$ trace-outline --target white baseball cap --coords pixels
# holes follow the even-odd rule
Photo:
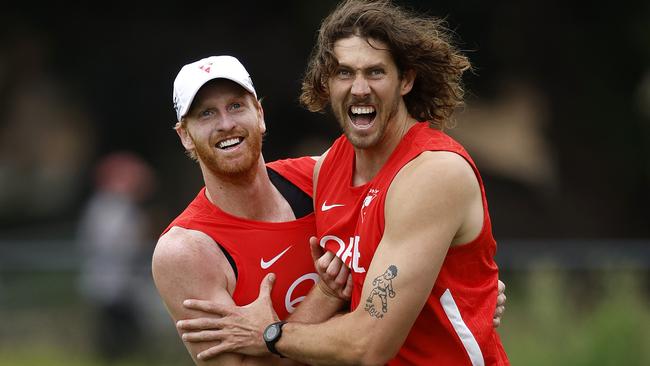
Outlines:
[[[256,92],[249,74],[242,64],[235,57],[229,56],[211,56],[183,66],[179,72],[174,82],[173,97],[174,108],[176,112],[178,121],[188,112],[194,98],[199,89],[208,81],[219,78],[224,78],[235,82],[251,93],[257,98]]]

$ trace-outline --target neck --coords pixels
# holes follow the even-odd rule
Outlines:
[[[408,131],[417,121],[408,114],[405,108],[399,110],[397,115],[389,121],[381,139],[374,146],[367,148],[354,148],[355,152],[355,167],[353,177],[353,185],[357,186],[365,184],[374,178],[385,164]]]
[[[282,222],[296,219],[290,206],[286,200],[270,181],[263,158],[261,156],[256,166],[244,173],[235,176],[229,175],[223,176],[212,173],[202,165],[201,167],[205,181],[207,198],[223,211],[234,216],[251,220],[270,222]]]

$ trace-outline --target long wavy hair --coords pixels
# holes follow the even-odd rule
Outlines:
[[[338,64],[333,51],[335,41],[353,36],[380,41],[387,45],[401,75],[408,70],[415,70],[416,76],[412,90],[403,98],[410,115],[420,121],[429,121],[432,127],[443,129],[450,126],[452,114],[456,108],[464,104],[464,91],[462,85],[462,74],[471,67],[469,60],[453,44],[451,31],[447,29],[444,20],[426,15],[418,14],[395,5],[389,0],[347,0],[342,2],[322,22],[303,80],[300,99],[301,104],[312,112],[323,112],[329,103],[328,81]]]

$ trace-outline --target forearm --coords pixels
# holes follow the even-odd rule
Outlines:
[[[311,323],[319,323],[327,320],[341,311],[347,309],[348,303],[339,298],[329,294],[326,294],[317,283],[310,292],[291,315],[289,316],[287,320],[292,322]]]
[[[348,313],[319,324],[307,324],[290,322],[284,325],[282,338],[276,343],[276,348],[283,356],[311,365],[372,365],[385,363],[384,359],[376,359],[377,355],[384,357],[372,345],[372,321],[369,317],[363,318],[363,314]]]

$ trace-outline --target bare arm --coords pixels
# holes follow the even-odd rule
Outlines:
[[[159,293],[166,306],[169,313],[174,321],[206,315],[203,313],[185,308],[182,303],[187,297],[194,297],[229,304],[234,304],[231,295],[235,287],[235,278],[232,268],[215,242],[206,235],[201,232],[175,227],[159,239],[153,255],[152,266],[152,274]],[[184,342],[192,358],[197,365],[240,365],[269,364],[269,360],[229,353],[225,353],[208,361],[199,360],[196,356],[200,352],[218,343],[208,342],[198,343]]]

